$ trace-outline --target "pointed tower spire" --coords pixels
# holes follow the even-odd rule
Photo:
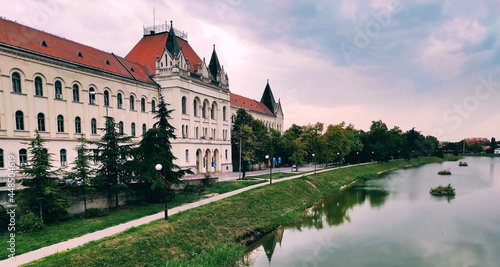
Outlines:
[[[176,38],[175,32],[173,26],[173,21],[169,21],[171,22],[171,26],[169,31],[166,43],[166,48],[169,52],[174,58],[177,57],[181,50],[181,49],[177,41],[177,36]]]
[[[217,78],[221,71],[221,66],[219,62],[217,54],[215,48],[215,43],[213,46],[213,50],[209,65],[209,70],[212,76],[212,80],[217,81]]]
[[[274,114],[276,111],[277,104],[273,95],[271,88],[269,84],[269,79],[267,79],[267,83],[263,94],[260,102],[262,103]]]

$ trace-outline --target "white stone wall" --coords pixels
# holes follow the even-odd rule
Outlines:
[[[141,138],[143,123],[148,130],[155,121],[154,117],[156,113],[151,112],[152,101],[158,102],[158,86],[126,79],[96,71],[77,68],[69,64],[0,50],[0,148],[3,152],[4,168],[0,167],[0,183],[7,179],[7,155],[14,155],[19,165],[19,150],[28,146],[22,143],[28,141],[33,137],[38,126],[37,115],[42,112],[45,117],[45,131],[40,132],[42,138],[47,141],[46,146],[54,161],[55,168],[69,165],[75,160],[76,154],[77,139],[83,135],[89,140],[98,141],[102,133],[99,129],[104,127],[104,117],[106,113],[115,118],[116,123],[123,122],[125,134],[131,135],[131,124],[135,122],[136,143]],[[170,122],[176,129],[177,140],[172,140],[173,152],[177,159],[175,163],[182,168],[191,167],[195,173],[218,172],[231,172],[230,117],[229,92],[205,82],[177,74],[168,73],[156,75],[155,80],[161,85],[161,91],[170,109],[175,109]],[[21,79],[22,94],[12,92],[12,72],[20,73]],[[24,130],[16,130],[15,112],[19,110],[23,112]],[[43,96],[35,96],[34,79],[41,76],[43,87]],[[56,80],[62,82],[62,98],[56,98],[54,84]],[[57,118],[61,114],[64,119],[64,132],[58,132]],[[79,85],[79,102],[73,101],[73,85]],[[75,117],[81,119],[81,133],[75,133]],[[110,92],[109,107],[104,106],[104,90]],[[187,98],[187,113],[182,115],[182,96]],[[91,119],[96,119],[97,129],[96,135],[91,132]],[[194,116],[193,103],[194,99],[198,100],[198,116]],[[205,119],[201,117],[201,110],[203,102],[207,103]],[[61,148],[66,150],[66,162],[60,162]],[[122,107],[118,108],[117,94],[122,94]],[[96,92],[95,101],[91,101],[90,87]],[[134,96],[134,110],[130,108],[130,97]],[[212,105],[214,104],[215,119],[210,118]],[[141,99],[145,100],[145,111],[141,110]],[[182,126],[188,127],[183,139]],[[226,120],[223,119],[223,110],[226,106]],[[204,127],[207,132],[206,138],[202,139]],[[195,133],[197,126],[199,130],[198,138]],[[186,160],[186,149],[188,153]]]
[[[231,172],[231,149],[230,132],[231,128],[230,99],[229,91],[225,90],[201,80],[171,73],[166,73],[155,76],[155,81],[161,86],[161,92],[164,96],[167,103],[170,103],[169,108],[174,110],[172,114],[173,119],[171,123],[176,129],[177,139],[172,141],[173,149],[174,153],[177,157],[177,165],[185,167],[191,167],[194,174],[217,172]],[[182,102],[184,96],[186,100],[185,114],[183,113]],[[203,102],[205,105],[205,119],[202,115]],[[196,117],[195,114],[194,101],[196,101]],[[212,107],[214,107],[214,117],[212,118]],[[224,120],[224,108],[226,114]],[[188,154],[186,159],[186,149]]]

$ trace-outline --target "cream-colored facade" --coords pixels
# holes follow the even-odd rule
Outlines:
[[[193,71],[192,64],[183,54],[173,55],[165,48],[163,54],[156,58],[155,68],[149,76],[151,80],[135,78],[134,72],[139,73],[138,62],[129,62],[122,58],[78,44],[70,43],[75,47],[81,47],[90,51],[77,56],[90,58],[90,53],[95,50],[97,55],[107,55],[111,59],[101,59],[113,67],[126,69],[130,76],[60,58],[0,41],[0,184],[7,179],[9,158],[13,157],[17,165],[26,163],[29,158],[26,154],[27,142],[34,137],[36,129],[46,141],[45,146],[52,155],[54,167],[69,168],[76,157],[75,148],[78,144],[78,139],[83,136],[88,140],[97,141],[101,136],[106,114],[112,116],[126,135],[135,136],[133,142],[138,142],[143,132],[152,127],[160,92],[173,111],[170,123],[176,128],[177,139],[172,141],[172,150],[177,159],[174,163],[183,168],[190,168],[196,173],[231,172],[230,111],[230,95],[226,74],[222,68],[217,75],[212,75],[204,61]],[[50,48],[52,43],[36,39],[37,44]],[[56,42],[67,42],[63,38],[49,36]],[[0,19],[0,23],[14,23]],[[38,32],[32,28],[26,31]],[[71,48],[58,47],[62,50]]]
[[[223,81],[217,85],[213,84],[208,74],[206,65],[202,64],[199,69],[200,75],[193,77],[187,69],[189,65],[184,62],[184,58],[180,55],[176,60],[169,54],[167,50],[161,60],[167,62],[173,61],[173,67],[167,66],[163,67],[158,64],[154,79],[160,86],[166,101],[174,111],[172,115],[173,119],[172,125],[177,129],[177,139],[172,141],[174,155],[178,158],[177,164],[186,168],[190,168],[196,173],[231,172],[231,144],[230,137],[231,123],[229,115],[230,97],[227,82]]]

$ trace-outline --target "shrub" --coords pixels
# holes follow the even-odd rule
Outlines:
[[[372,171],[368,171],[370,172],[366,172],[360,173],[355,175],[355,179],[360,180],[368,180],[373,178],[377,176],[377,173]]]
[[[108,215],[109,213],[109,211],[105,209],[92,208],[88,208],[90,209],[86,209],[82,214],[82,217],[85,218],[90,218],[103,217]]]
[[[43,223],[41,219],[36,215],[32,212],[26,212],[28,213],[21,214],[19,219],[17,223],[17,229],[22,233],[26,233],[38,231],[42,229],[43,227]]]
[[[202,185],[200,185],[186,184],[183,190],[184,193],[186,194],[190,194],[194,193],[197,194],[202,194],[202,193],[205,189],[206,188]]]

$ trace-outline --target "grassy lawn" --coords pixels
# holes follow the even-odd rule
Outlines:
[[[168,223],[159,220],[95,242],[90,243],[69,251],[53,255],[27,265],[30,266],[220,266],[233,266],[244,254],[244,247],[240,242],[270,231],[282,224],[298,218],[303,210],[325,196],[338,193],[341,186],[352,183],[360,173],[374,174],[393,169],[443,161],[437,158],[420,158],[409,161],[394,161],[387,163],[377,163],[335,170],[258,188],[209,204],[171,216]],[[317,188],[308,184],[306,180],[314,184]]]
[[[90,233],[123,223],[146,216],[157,213],[163,210],[164,205],[160,203],[158,204],[145,204],[129,205],[120,207],[117,211],[111,210],[109,215],[103,217],[87,219],[71,219],[61,222],[49,225],[40,231],[30,233],[16,234],[16,253],[17,255],[31,251],[36,249]],[[263,181],[231,181],[216,183],[206,188],[202,194],[187,194],[179,193],[168,204],[170,208],[193,202],[205,198],[203,195],[214,193],[220,194],[258,183]],[[8,250],[0,250],[0,259],[4,259],[8,257]],[[0,240],[8,240],[9,232],[5,232],[0,235]]]
[[[286,172],[282,172],[280,173],[273,173],[272,176],[273,179],[278,179],[293,176],[301,174],[303,172],[298,172],[290,173]],[[265,179],[269,179],[269,173],[265,173],[267,174],[256,175],[258,176],[251,176],[255,178]]]

